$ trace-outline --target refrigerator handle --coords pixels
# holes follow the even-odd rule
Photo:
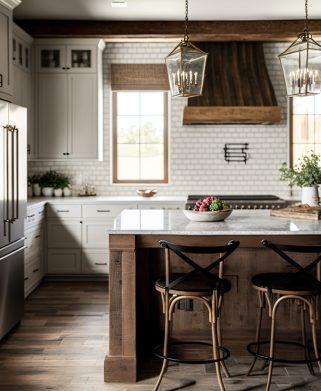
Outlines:
[[[13,203],[16,205],[13,205],[13,221],[18,220],[19,218],[19,188],[18,190],[19,182],[19,129],[15,126],[13,126],[13,137],[15,141],[15,154],[14,159],[15,169],[13,169],[13,180],[15,193],[14,191],[13,196]]]
[[[5,175],[5,179],[4,183],[5,187],[5,192],[4,190],[5,197],[4,210],[5,214],[4,219],[4,236],[7,236],[8,232],[7,231],[7,226],[10,221],[9,218],[9,125],[5,126],[4,127],[5,143],[5,147],[4,151],[6,155],[5,162],[6,166],[4,171]]]

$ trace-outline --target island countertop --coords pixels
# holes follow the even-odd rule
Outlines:
[[[110,234],[140,234],[159,235],[157,234],[172,235],[321,235],[321,221],[294,219],[270,216],[270,210],[233,210],[232,214],[224,221],[218,222],[197,222],[191,221],[184,215],[182,210],[129,210],[125,209],[117,217],[114,221],[113,228],[106,232]]]

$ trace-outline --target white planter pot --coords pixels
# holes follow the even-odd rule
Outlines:
[[[47,196],[48,197],[53,196],[53,191],[54,191],[53,187],[44,187],[43,186],[42,191],[43,196]]]
[[[307,204],[310,206],[316,206],[319,204],[318,187],[319,186],[312,186],[308,187],[303,187],[302,190],[302,204]]]
[[[41,188],[39,184],[38,183],[34,183],[32,186],[33,191],[33,195],[36,196],[41,196]]]
[[[72,191],[69,187],[65,187],[63,190],[63,195],[67,197],[67,196],[71,196],[72,195]]]
[[[58,189],[54,189],[54,196],[57,197],[61,197],[63,193],[62,189],[60,188]]]

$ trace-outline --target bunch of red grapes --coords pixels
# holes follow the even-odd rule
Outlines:
[[[201,211],[199,212],[206,211],[210,211],[209,206],[213,203],[214,197],[210,196],[209,196],[204,199],[199,199],[196,203],[193,209],[195,211]]]

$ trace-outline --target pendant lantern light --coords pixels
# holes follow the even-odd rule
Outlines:
[[[299,34],[297,39],[282,53],[279,56],[283,71],[288,96],[303,96],[319,94],[321,91],[321,45],[316,42],[309,31],[308,20],[308,0],[305,0],[305,28],[303,32]]]
[[[202,93],[205,71],[207,57],[207,53],[199,49],[189,41],[189,37],[187,32],[188,16],[188,0],[185,0],[185,31],[183,39],[165,59],[167,70],[171,93],[172,97],[190,97],[201,96]]]

